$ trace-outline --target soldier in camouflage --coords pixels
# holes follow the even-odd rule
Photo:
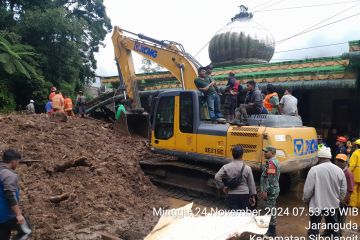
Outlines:
[[[265,236],[270,237],[276,237],[276,201],[279,195],[280,189],[279,184],[280,172],[279,161],[275,158],[276,154],[276,150],[273,146],[268,146],[263,149],[265,158],[266,159],[266,163],[262,170],[260,186],[260,197],[266,202],[265,206],[266,212],[270,212],[272,214],[268,230]],[[273,211],[270,210],[273,209]]]

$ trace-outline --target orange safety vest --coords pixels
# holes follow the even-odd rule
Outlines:
[[[53,97],[54,97],[56,93],[55,92],[51,92],[49,96],[49,100],[51,101]]]
[[[52,99],[52,106],[54,110],[63,110],[64,106],[64,99],[62,95],[60,94],[55,94]]]
[[[64,101],[64,107],[65,111],[69,111],[73,109],[72,99],[70,98],[65,98]]]
[[[268,94],[266,96],[263,101],[263,104],[266,109],[270,112],[272,111],[273,107],[271,103],[270,104],[270,99],[274,96],[278,96],[278,95],[275,91],[274,93]]]

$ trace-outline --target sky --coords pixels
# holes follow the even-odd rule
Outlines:
[[[185,47],[186,51],[194,56],[199,50],[206,46],[195,58],[204,66],[210,63],[207,44],[217,31],[224,27],[239,10],[238,6],[243,5],[247,6],[254,15],[253,20],[271,32],[276,42],[298,33],[324,20],[331,18],[316,27],[360,13],[360,0],[250,0],[245,1],[233,0],[191,0],[174,1],[170,0],[104,0],[107,14],[111,20],[113,26],[117,26],[136,33],[141,33],[160,40],[172,40],[180,43]],[[343,21],[307,33],[276,44],[275,51],[272,61],[282,61],[288,59],[299,59],[340,55],[348,50],[348,44],[342,44],[334,46],[297,51],[275,53],[281,51],[344,42],[352,40],[360,40],[360,14]],[[101,76],[113,76],[117,75],[111,38],[112,33],[109,33],[104,41],[105,47],[101,47],[96,55],[97,65],[96,75]],[[141,56],[134,56],[135,68],[139,73],[141,65]],[[332,4],[325,6],[279,10],[278,9],[323,4]]]

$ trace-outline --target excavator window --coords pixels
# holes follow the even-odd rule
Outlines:
[[[193,133],[193,106],[192,93],[188,92],[184,92],[180,94],[180,131],[184,133]]]
[[[200,112],[199,110],[200,116],[200,120],[203,121],[211,121],[207,103],[206,98],[205,96],[199,96],[199,104]]]
[[[173,136],[174,128],[174,98],[173,96],[171,97],[164,97],[160,98],[158,105],[157,111],[156,112],[155,127],[154,132],[155,138],[165,140],[170,138]]]

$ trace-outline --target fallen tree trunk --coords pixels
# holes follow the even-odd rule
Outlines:
[[[70,197],[70,193],[65,193],[60,195],[54,196],[49,198],[49,201],[53,203],[60,203],[62,201],[66,200]]]
[[[23,160],[19,161],[20,164],[24,164],[35,163],[44,162],[40,160]]]
[[[60,165],[56,165],[54,168],[54,172],[64,172],[68,169],[74,167],[82,166],[86,166],[88,167],[92,165],[88,162],[86,157],[81,157],[75,160],[71,160],[64,163]]]

